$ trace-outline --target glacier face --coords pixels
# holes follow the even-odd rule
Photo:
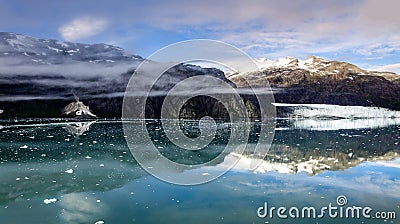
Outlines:
[[[351,119],[356,118],[400,118],[400,112],[387,109],[383,108],[374,107],[354,106],[328,105],[330,104],[293,104],[277,103],[273,103],[277,107],[283,107],[288,108],[291,112],[292,117],[311,118],[347,118]]]
[[[288,128],[279,128],[282,129],[301,129],[321,131],[332,130],[340,130],[363,129],[368,129],[381,128],[400,124],[400,118],[367,118],[363,119],[291,119],[289,122],[290,124]]]
[[[400,125],[400,112],[383,108],[356,106],[345,106],[321,104],[292,104],[274,103],[274,106],[284,108],[289,112],[287,115],[289,119],[288,123],[288,127],[278,128],[279,129],[296,129],[319,130],[331,130],[377,128],[386,127],[393,125]]]

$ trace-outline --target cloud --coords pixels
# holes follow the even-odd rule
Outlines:
[[[398,14],[398,9],[400,6],[400,2],[395,0],[388,0],[383,2],[378,0],[366,0],[358,12],[360,22],[359,22],[362,26],[364,32],[368,35],[375,35],[381,33],[385,34],[392,33],[396,33],[400,32],[400,17],[396,14]]]
[[[370,70],[379,71],[387,71],[394,72],[398,74],[400,74],[400,63],[396,63],[394,64],[390,64],[379,66],[375,66],[370,68]]]
[[[81,17],[83,18],[78,18],[64,25],[59,28],[59,32],[64,39],[68,41],[73,41],[93,36],[100,33],[106,29],[107,25],[107,21],[103,19],[86,17]]]
[[[153,13],[143,17],[145,20],[155,26],[161,27],[165,29],[175,29],[178,27],[191,27],[205,29],[204,25],[208,25],[207,28],[218,30],[222,29],[226,30],[234,28],[243,28],[247,26],[254,26],[274,28],[293,28],[306,21],[330,20],[342,15],[348,15],[357,3],[350,3],[347,1],[315,1],[303,0],[294,2],[290,1],[271,0],[269,1],[257,0],[249,2],[245,4],[239,0],[235,0],[227,2],[217,2],[210,0],[205,1],[187,2],[178,1],[158,2],[157,6],[151,5],[145,6],[145,11],[152,11]],[[176,8],[183,8],[186,10],[176,10]]]
[[[176,1],[160,2],[156,7],[148,8],[144,6],[142,12],[153,12],[146,15],[141,15],[139,20],[146,24],[163,29],[190,34],[194,33],[198,36],[226,41],[239,47],[254,56],[266,55],[272,57],[278,57],[290,55],[307,57],[311,54],[325,53],[333,55],[333,60],[336,55],[351,54],[355,58],[359,56],[387,56],[400,51],[399,45],[400,35],[399,18],[396,11],[400,3],[393,1],[360,0],[356,1],[318,1],[302,0],[293,2],[285,1],[254,1],[244,4],[240,1],[220,2],[205,0],[206,1],[188,2],[184,3]],[[374,48],[369,48],[374,44],[381,44]],[[184,8],[185,10],[176,11],[175,8]]]
[[[3,90],[4,93],[7,92],[4,96],[0,96],[0,102],[5,101],[35,100],[42,99],[64,99],[70,96],[72,89],[83,98],[88,97],[108,97],[123,96],[120,92],[124,86],[118,83],[122,83],[121,74],[128,72],[137,66],[139,62],[125,63],[117,63],[114,65],[109,65],[86,62],[73,62],[61,64],[39,65],[26,63],[26,60],[20,60],[13,58],[10,59],[4,58],[0,61],[0,85],[10,83],[23,86],[38,86],[38,89],[25,89],[23,94],[19,95],[15,91],[9,92],[11,89]],[[42,78],[37,78],[39,74]]]
[[[51,76],[63,76],[69,78],[83,79],[88,78],[96,77],[108,79],[114,79],[119,75],[137,67],[141,61],[134,62],[128,63],[117,63],[114,65],[101,64],[88,62],[84,62],[78,61],[60,64],[48,64],[43,65],[31,64],[25,59],[12,58],[8,59],[3,57],[0,63],[0,74],[4,77],[8,75],[6,74],[15,75],[19,74],[37,76],[37,74],[45,74]]]
[[[362,0],[348,1],[344,0],[326,1],[300,0],[296,1],[280,0],[253,0],[244,4],[239,0],[234,0],[227,2],[210,0],[198,1],[182,1],[178,0],[164,1],[155,0],[141,1],[122,0],[117,4],[111,1],[104,1],[100,4],[94,0],[82,1],[71,0],[58,5],[49,0],[44,0],[42,7],[32,7],[33,3],[13,1],[15,3],[0,3],[0,24],[3,28],[25,33],[15,28],[23,27],[40,31],[44,35],[46,28],[50,33],[58,29],[64,39],[73,41],[99,34],[107,28],[108,31],[87,40],[101,42],[115,43],[146,56],[161,47],[174,42],[194,38],[207,38],[225,41],[239,47],[254,57],[266,56],[272,59],[289,55],[303,58],[313,54],[332,59],[346,58],[346,61],[358,64],[365,63],[367,68],[377,64],[390,63],[400,54],[400,17],[396,15],[400,4],[397,0],[380,1],[376,0]],[[58,26],[70,18],[78,18],[61,27]],[[91,17],[82,17],[82,15],[91,15]],[[53,9],[48,11],[48,5]],[[106,26],[112,22],[113,26]],[[368,60],[372,58],[381,60]],[[24,17],[18,16],[24,13]]]

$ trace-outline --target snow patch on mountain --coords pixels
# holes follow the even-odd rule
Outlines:
[[[287,56],[289,57],[280,58],[275,60],[271,60],[266,58],[259,58],[255,59],[255,62],[259,67],[261,71],[271,69],[283,68],[302,69],[307,70],[311,72],[315,72],[330,65],[329,61],[326,60],[322,58],[314,56],[311,56],[305,60],[302,60],[295,57],[293,57]]]
[[[297,58],[293,57],[283,57],[285,58],[280,58],[275,60],[271,60],[266,58],[261,58],[255,59],[256,64],[259,66],[260,70],[271,68],[286,67],[294,67],[298,66],[299,61]]]

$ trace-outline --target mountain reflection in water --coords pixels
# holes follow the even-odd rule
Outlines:
[[[135,195],[142,204],[136,206],[138,212],[145,208],[146,199],[139,195],[147,195],[151,192],[140,188],[155,184],[174,192],[182,187],[167,184],[150,177],[135,161],[126,144],[121,121],[91,121],[86,123],[68,122],[41,124],[25,124],[3,123],[0,138],[0,205],[5,208],[13,207],[33,220],[39,219],[34,214],[28,212],[29,207],[40,213],[45,198],[57,198],[54,204],[63,209],[62,215],[53,214],[58,207],[51,207],[49,221],[41,221],[50,223],[55,222],[95,222],[100,215],[92,210],[97,208],[116,214],[106,216],[111,220],[124,220],[117,215],[120,207],[113,203],[105,204],[99,202],[111,200],[109,195],[119,195],[123,192],[127,191]],[[359,167],[366,166],[389,167],[396,169],[382,175],[399,175],[399,157],[400,125],[396,122],[386,122],[387,125],[368,127],[339,128],[332,130],[314,128],[300,129],[295,120],[278,120],[273,143],[268,154],[256,170],[248,170],[252,157],[248,151],[242,155],[231,153],[223,156],[224,160],[240,157],[238,164],[222,178],[211,183],[195,187],[193,192],[185,188],[185,194],[177,197],[194,197],[193,200],[203,200],[192,195],[195,192],[217,198],[220,193],[204,190],[213,185],[218,189],[225,185],[224,180],[230,183],[232,188],[224,188],[232,203],[239,203],[240,197],[232,192],[244,183],[261,185],[263,181],[270,186],[269,194],[274,193],[278,194],[282,188],[278,187],[289,175],[295,177],[290,183],[297,185],[293,180],[309,182],[311,187],[316,180],[320,180],[319,174],[324,172],[328,175],[347,175],[346,170],[353,167],[361,173]],[[172,160],[188,159],[187,155],[168,152],[172,145],[165,136],[159,133],[161,123],[155,119],[147,122],[149,133],[165,146],[159,151]],[[210,160],[218,154],[229,136],[229,124],[221,123],[218,130],[219,137],[213,146],[217,151],[209,150],[201,154],[199,161]],[[249,144],[256,144],[261,124],[257,122],[251,124]],[[6,211],[0,209],[0,217],[11,223],[23,220],[23,217],[16,217]],[[198,131],[195,121],[186,121],[186,125],[193,128],[187,131],[189,135]],[[209,169],[223,169],[223,160],[221,163],[211,167],[200,168],[205,172]],[[250,214],[237,220],[258,220]],[[246,191],[241,193],[252,199],[254,192]],[[175,212],[176,207],[166,202],[167,207]],[[178,220],[179,213],[172,216],[171,220]],[[276,181],[266,178],[271,175],[275,175]],[[135,190],[130,188],[138,185],[146,184]],[[141,217],[143,224],[151,218]],[[153,196],[149,196],[148,202],[153,204]],[[259,177],[259,181],[249,183],[256,177]],[[89,199],[81,201],[82,194]],[[250,203],[248,209],[253,209],[255,205]],[[213,223],[213,213],[208,214]],[[332,180],[328,185],[333,185],[336,180]],[[376,184],[371,179],[369,185]],[[391,179],[396,184],[399,180]],[[178,199],[172,198],[176,204]],[[232,217],[227,220],[236,221]],[[392,199],[387,199],[390,205]],[[128,216],[133,214],[123,213]]]

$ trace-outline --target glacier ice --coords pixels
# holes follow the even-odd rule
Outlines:
[[[292,117],[313,118],[368,118],[400,118],[400,112],[391,110],[384,108],[373,107],[355,106],[327,105],[329,104],[293,104],[277,103],[273,103],[277,107],[285,107],[290,109]]]
[[[393,125],[400,125],[400,118],[375,118],[353,119],[313,119],[307,118],[305,119],[290,119],[291,128],[297,129],[316,130],[335,130],[366,129],[370,129],[387,127]]]
[[[353,129],[378,128],[400,124],[400,112],[383,108],[356,106],[345,106],[321,104],[295,104],[273,103],[277,107],[286,107],[286,110],[289,111],[289,128],[313,130],[330,130]]]

